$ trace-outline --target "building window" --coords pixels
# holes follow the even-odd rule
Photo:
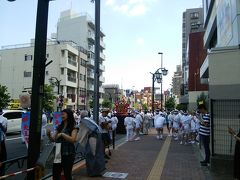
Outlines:
[[[80,74],[80,80],[83,80],[83,76],[84,75]]]
[[[86,89],[82,88],[80,88],[79,92],[79,96],[84,97],[86,96]]]
[[[194,13],[190,13],[190,18],[193,19],[198,19],[199,17],[199,13],[197,12],[192,12]]]
[[[72,56],[68,56],[68,63],[74,66],[77,66],[77,63]]]
[[[30,72],[24,71],[24,77],[31,77],[32,72]]]
[[[85,67],[86,65],[86,61],[82,58],[81,57],[80,64]]]
[[[61,68],[61,74],[64,75],[64,68]]]
[[[25,61],[32,60],[32,55],[29,55],[25,54]]]

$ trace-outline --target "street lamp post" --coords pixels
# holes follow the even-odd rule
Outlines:
[[[62,80],[59,80],[55,77],[51,77],[49,80],[51,84],[56,84],[57,86],[57,93],[59,96],[60,92],[60,81]],[[57,80],[54,82],[53,79]]]
[[[162,105],[163,103],[163,97],[162,90],[163,88],[162,87],[163,83],[161,81],[161,112],[163,107]],[[163,53],[161,52],[157,53],[161,55],[161,70],[163,67],[162,68],[163,65]]]
[[[166,76],[168,72],[168,70],[164,68],[160,68],[156,70],[155,73],[153,73],[149,72],[152,74],[152,112],[154,115],[154,96],[155,88],[154,84],[157,79],[158,84],[159,83],[161,83],[162,86],[162,76]],[[162,97],[161,99],[161,104],[162,102]],[[162,109],[162,104],[161,106],[161,111]]]

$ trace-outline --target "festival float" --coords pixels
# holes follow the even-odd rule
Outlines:
[[[115,107],[116,115],[118,119],[118,123],[117,130],[116,128],[117,133],[121,134],[125,134],[126,132],[124,124],[124,120],[126,116],[127,116],[130,109],[129,108],[129,104],[123,97],[122,99],[116,102],[115,103]]]

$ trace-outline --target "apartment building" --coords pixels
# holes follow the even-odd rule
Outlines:
[[[172,78],[172,89],[173,87],[172,91],[173,95],[178,97],[179,98],[181,94],[181,90],[182,76],[182,70],[181,65],[177,65],[176,67],[176,71],[174,72],[174,76]]]
[[[204,49],[203,41],[204,31],[200,32],[198,32],[190,33],[189,36],[187,52],[188,56],[187,55],[189,70],[188,75],[189,73],[188,84],[188,110],[191,111],[195,111],[197,107],[197,100],[199,96],[200,96],[203,92],[206,97],[208,97],[208,85],[206,84],[202,84],[200,80],[200,68],[202,64],[205,59],[207,52],[205,48]]]
[[[182,20],[182,86],[181,88],[182,96],[180,99],[180,103],[187,104],[188,104],[188,89],[189,69],[189,64],[187,56],[188,56],[187,49],[188,42],[189,36],[190,33],[203,31],[203,8],[194,8],[192,9],[187,9],[184,13],[183,11]]]
[[[221,165],[224,171],[229,168],[232,169],[232,164],[231,160],[234,152],[232,149],[236,143],[232,140],[227,131],[228,126],[232,127],[237,131],[240,127],[240,96],[239,92],[240,86],[240,41],[240,5],[239,0],[219,0],[217,1],[211,0],[204,1],[204,26],[206,30],[204,37],[204,46],[208,49],[208,53],[200,69],[200,78],[207,81],[209,85],[210,113],[211,111],[211,146],[212,154],[211,169],[215,170]]]
[[[45,84],[52,84],[56,95],[58,91],[64,96],[64,107],[66,107],[74,109],[78,108],[82,109],[86,108],[86,91],[87,83],[86,79],[87,71],[86,67],[87,57],[87,50],[70,41],[48,41],[47,44],[47,55],[46,53],[47,62],[52,60],[52,63],[46,67],[45,76]],[[9,92],[12,99],[19,99],[19,95],[27,91],[31,93],[32,79],[33,72],[34,50],[34,40],[32,40],[32,43],[16,45],[7,46],[3,47],[0,51],[0,84],[7,86]],[[60,82],[59,90],[56,85],[56,81]]]
[[[95,58],[94,52],[95,48],[94,46],[95,40],[95,25],[93,19],[87,14],[79,14],[71,10],[68,10],[61,12],[59,20],[57,24],[57,32],[56,36],[57,40],[70,40],[75,42],[79,45],[83,47],[88,50],[87,75],[87,93],[88,101],[93,99],[94,85],[94,70],[95,62],[94,58]],[[100,34],[100,65],[99,63],[100,71],[100,75],[99,79],[100,83],[99,91],[100,95],[100,104],[102,101],[104,90],[102,86],[102,85],[105,81],[103,74],[105,70],[104,62],[105,60],[104,50],[105,48],[105,44],[103,40],[105,36],[101,29]]]

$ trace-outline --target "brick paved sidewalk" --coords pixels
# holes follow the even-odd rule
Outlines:
[[[178,141],[171,140],[171,137],[167,137],[165,136],[164,140],[157,140],[153,130],[150,135],[142,135],[140,141],[128,142],[125,143],[113,151],[111,159],[106,165],[107,171],[114,172],[128,173],[127,180],[153,180],[157,179],[166,180],[188,180],[192,179],[197,180],[206,180],[210,179],[206,174],[204,169],[200,165],[199,161],[192,145],[180,145]],[[112,178],[102,178],[104,177],[93,178],[87,177],[86,170],[85,166],[77,169],[76,168],[73,172],[74,179],[89,180],[93,179],[97,180],[110,179]]]

